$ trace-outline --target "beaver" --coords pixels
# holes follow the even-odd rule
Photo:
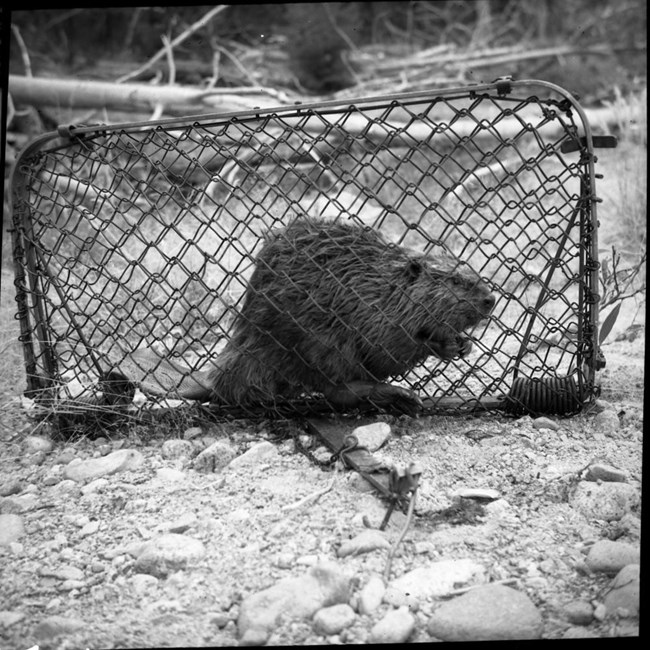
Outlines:
[[[460,333],[488,317],[496,302],[493,293],[470,267],[445,253],[421,253],[387,242],[376,230],[354,224],[299,217],[283,230],[270,234],[259,254],[227,347],[214,360],[208,375],[214,404],[259,404],[313,392],[321,393],[336,410],[355,407],[365,400],[384,410],[415,415],[422,403],[413,391],[383,382],[388,378],[402,376],[432,354],[443,360],[468,354],[472,343]]]

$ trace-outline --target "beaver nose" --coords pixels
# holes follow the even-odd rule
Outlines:
[[[494,294],[490,294],[482,300],[483,314],[489,315],[494,307],[496,302],[496,298]]]

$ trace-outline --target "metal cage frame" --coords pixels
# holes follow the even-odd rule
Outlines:
[[[277,180],[264,180],[259,161],[278,161],[277,146],[290,155],[305,158],[300,147],[307,147],[317,175],[290,170],[313,191],[341,216],[345,212],[342,189],[328,197],[328,191],[338,183],[357,190],[355,201],[363,213],[370,201],[382,208],[371,225],[380,229],[394,216],[404,227],[399,244],[413,234],[422,235],[421,220],[401,217],[396,207],[419,192],[418,182],[402,182],[402,196],[391,202],[380,198],[382,184],[376,184],[372,192],[340,166],[336,145],[319,151],[331,137],[346,146],[355,147],[355,139],[346,129],[347,120],[360,115],[368,124],[355,134],[360,142],[374,128],[385,128],[387,144],[380,144],[378,155],[388,155],[392,141],[401,139],[412,142],[410,154],[382,165],[377,175],[383,184],[400,175],[394,171],[422,144],[408,134],[422,122],[435,134],[449,138],[452,153],[432,163],[420,174],[422,182],[432,182],[448,162],[460,167],[453,155],[462,150],[463,155],[474,146],[472,138],[493,137],[498,144],[494,151],[477,148],[468,157],[472,170],[466,168],[440,186],[442,195],[419,210],[442,214],[442,201],[479,179],[478,201],[459,204],[463,210],[456,226],[465,228],[473,211],[489,210],[489,199],[514,187],[523,205],[532,206],[535,192],[517,188],[518,176],[497,158],[500,150],[512,146],[518,155],[516,139],[529,137],[541,160],[561,160],[570,182],[579,185],[578,193],[569,194],[560,208],[550,208],[565,215],[563,230],[549,239],[556,252],[549,252],[538,276],[519,269],[526,286],[536,283],[541,285],[532,305],[523,306],[516,334],[504,319],[501,340],[518,335],[514,362],[502,362],[507,379],[496,384],[498,391],[458,397],[456,391],[477,367],[469,365],[448,380],[449,390],[441,397],[423,396],[426,412],[462,412],[497,408],[513,414],[570,414],[578,412],[597,395],[596,373],[605,363],[598,345],[598,232],[594,137],[583,108],[568,91],[551,83],[534,80],[514,81],[506,77],[492,83],[465,87],[396,94],[342,101],[336,100],[265,109],[124,124],[64,126],[31,142],[17,158],[11,177],[14,262],[16,297],[27,378],[27,394],[54,411],[62,400],[83,412],[108,407],[117,411],[133,409],[131,394],[107,401],[106,378],[110,378],[111,364],[104,361],[83,317],[83,308],[76,308],[72,294],[79,299],[89,285],[80,284],[95,268],[90,264],[83,273],[76,268],[101,229],[111,227],[109,219],[97,224],[84,241],[68,243],[81,220],[58,238],[50,232],[67,228],[65,221],[71,213],[87,213],[90,219],[100,214],[78,206],[92,196],[95,205],[104,205],[114,183],[107,175],[104,189],[94,183],[56,172],[58,151],[70,156],[70,170],[82,151],[88,168],[95,164],[93,149],[106,145],[106,157],[123,139],[134,145],[115,157],[115,179],[130,174],[116,165],[128,155],[148,169],[149,179],[165,168],[167,158],[174,157],[194,172],[204,173],[204,184],[198,192],[202,201],[214,190],[213,180],[232,188],[224,201],[229,202],[234,194],[232,179],[236,169],[248,169],[245,182],[281,186],[287,178],[283,171]],[[551,286],[564,264],[562,256],[572,245],[574,270],[567,272],[566,290],[576,291],[576,301],[569,304],[572,316],[546,326],[548,330],[569,338],[572,351],[567,372],[540,374],[538,365],[528,373],[522,369],[522,359],[528,353],[542,310],[562,292]],[[240,144],[233,145],[235,153],[215,172],[205,170],[200,155],[212,154],[228,128],[241,128],[242,140],[255,144],[241,154]],[[279,139],[255,140],[266,124],[293,125],[298,129],[319,119],[323,130],[293,149],[290,138],[296,133],[302,138],[307,129],[280,134]],[[97,371],[93,381],[76,392],[69,390],[71,364],[79,366],[82,352],[90,357],[82,361]],[[274,404],[272,411],[286,413],[286,407],[300,413],[329,410],[318,397],[306,395],[282,405]],[[554,123],[561,131],[548,143],[538,134],[542,127],[534,126],[518,114],[530,105],[540,112],[540,124]],[[488,242],[488,225],[484,230],[475,231],[461,242],[475,257]],[[550,184],[539,202],[561,191],[564,182],[560,176],[540,174],[540,182]],[[474,116],[471,110],[482,102],[504,107],[491,121]],[[440,236],[425,234],[424,247],[446,243],[445,238],[455,234],[452,217]],[[196,141],[201,147],[198,158],[173,147],[200,131]],[[444,378],[444,372],[427,370],[420,379],[405,382],[410,388],[422,389],[430,380]],[[375,158],[365,151],[362,157],[352,160],[356,174],[369,168],[374,173]],[[154,198],[148,199],[146,186],[138,196],[136,187],[128,205],[149,201],[148,215],[159,209]],[[67,374],[62,371],[62,340],[73,333],[77,346],[67,350]],[[500,124],[510,118],[520,129],[511,139],[499,134]],[[535,173],[537,161],[522,154],[518,174]],[[253,414],[257,411],[230,405],[223,408],[213,406],[214,413]],[[409,119],[399,128],[389,125],[390,112],[400,111]],[[180,218],[161,231],[160,238],[178,236]],[[504,289],[500,293],[501,315],[515,294]],[[447,121],[428,117],[441,105],[452,116]],[[464,119],[473,126],[469,136],[456,134],[455,129]],[[481,181],[481,174],[504,177],[493,187]],[[494,221],[506,216],[520,205],[513,205],[496,214]],[[538,335],[536,344],[560,347],[567,341],[543,342]],[[156,369],[144,368],[145,380],[157,379]],[[63,335],[53,322],[54,318],[68,322]],[[565,163],[563,157],[576,151],[579,157],[575,163]],[[220,235],[226,244],[232,244],[237,238],[226,232]],[[195,373],[199,365],[190,364],[179,372]],[[120,230],[114,249],[126,246]],[[237,267],[223,272],[230,279],[238,275]],[[514,219],[504,218],[497,226],[509,227]],[[488,256],[481,273],[488,282]],[[529,92],[533,89],[549,94],[543,98]],[[237,200],[245,202],[247,193],[241,189]],[[121,195],[113,204],[120,206],[127,200]],[[190,172],[177,174],[186,182]],[[125,270],[116,283],[124,285]],[[71,196],[62,200],[63,207],[57,205],[58,197]],[[262,201],[253,204],[264,212]],[[487,357],[491,350],[486,346],[482,353]],[[164,271],[157,282],[165,283]],[[43,186],[43,195],[33,188]],[[179,258],[171,256],[172,266]],[[202,253],[207,260],[213,253]],[[247,250],[250,262],[254,254]],[[193,269],[187,275],[198,276]],[[169,197],[160,192],[155,197]],[[270,203],[270,193],[263,196]],[[153,145],[158,136],[161,144]],[[428,149],[423,156],[433,155]]]

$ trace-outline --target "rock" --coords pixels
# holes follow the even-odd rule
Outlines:
[[[168,533],[157,537],[144,544],[135,562],[136,571],[149,574],[158,577],[165,577],[172,572],[184,569],[204,556],[206,551],[202,542],[184,535]]]
[[[191,440],[200,436],[204,434],[201,427],[192,427],[185,430],[183,434],[183,440]]]
[[[309,619],[321,608],[341,603],[347,603],[350,595],[350,578],[342,573],[337,565],[330,563],[322,563],[313,567],[303,576],[285,578],[265,590],[247,596],[241,603],[237,622],[240,644],[252,645],[253,643],[264,644],[283,616],[293,619]]]
[[[17,541],[21,537],[25,534],[24,524],[21,516],[17,514],[0,514],[0,546],[6,546]]]
[[[42,436],[34,435],[25,437],[24,441],[25,453],[32,453],[41,452],[48,453],[52,451],[54,445],[51,439]]]
[[[484,581],[486,574],[485,567],[469,559],[439,561],[426,566],[415,569],[390,582],[386,590],[383,601],[397,607],[424,600],[428,598],[442,596],[464,585],[475,584]]]
[[[428,631],[433,637],[446,641],[516,640],[541,638],[542,618],[540,612],[525,594],[504,585],[481,585],[450,601],[444,603],[433,612],[428,624]]]
[[[207,473],[218,472],[224,469],[236,455],[236,451],[229,443],[221,441],[217,441],[205,449],[197,455],[192,464],[193,469],[198,472]]]
[[[161,454],[163,458],[170,459],[191,458],[193,454],[193,445],[189,440],[171,439],[164,442],[161,448]]]
[[[20,493],[22,489],[22,481],[17,478],[10,478],[2,482],[0,486],[0,497],[7,497],[16,494]]]
[[[590,602],[582,600],[576,600],[566,604],[563,609],[565,616],[569,622],[575,625],[589,625],[593,620],[593,615],[594,609]]]
[[[60,616],[50,616],[39,623],[34,630],[34,634],[37,639],[42,642],[49,642],[50,638],[65,634],[70,634],[87,627],[87,623],[83,620],[76,618]]]
[[[585,561],[588,567],[595,572],[602,572],[611,575],[615,575],[624,567],[629,564],[640,564],[640,552],[638,548],[630,544],[616,541],[606,540],[600,540],[593,545],[590,550]]]
[[[84,525],[79,532],[79,536],[82,538],[95,534],[99,529],[100,525],[100,521],[94,520],[96,521],[91,521]]]
[[[360,590],[358,601],[358,608],[360,614],[367,615],[371,615],[377,610],[381,603],[386,590],[383,580],[379,575],[372,575],[365,586]]]
[[[192,512],[188,512],[183,514],[177,519],[170,523],[167,528],[169,532],[174,533],[183,533],[189,529],[197,523],[197,519],[196,515]]]
[[[315,633],[327,636],[337,634],[354,622],[356,615],[352,607],[345,603],[335,605],[318,610],[313,618],[313,625]]]
[[[83,460],[76,459],[72,461],[65,467],[64,474],[67,479],[77,482],[83,482],[103,476],[112,474],[123,471],[137,469],[144,461],[144,457],[139,451],[131,449],[121,449],[102,457]]]
[[[596,415],[593,419],[594,430],[601,433],[610,434],[616,431],[620,428],[620,421],[617,413],[610,410],[604,410]]]
[[[2,610],[4,611],[0,611],[0,628],[6,628],[11,626],[23,620],[25,616],[24,612],[11,611],[7,610]]]
[[[629,564],[620,570],[610,585],[610,590],[605,597],[604,602],[607,612],[607,616],[615,615],[623,617],[638,617],[640,604],[640,564]]]
[[[36,495],[32,493],[25,493],[19,495],[3,498],[0,504],[0,512],[7,514],[19,514],[33,510],[38,506],[38,499]]]
[[[560,429],[559,424],[553,420],[547,417],[538,417],[533,420],[532,424],[533,428],[538,429],[548,429],[556,431]]]
[[[266,461],[270,461],[278,457],[278,451],[275,445],[267,441],[262,441],[251,446],[246,452],[230,461],[228,465],[230,468],[237,469],[259,464]]]
[[[84,577],[84,572],[80,569],[71,565],[60,565],[55,568],[49,568],[45,567],[38,571],[38,574],[44,577],[52,577],[62,581],[71,580],[81,581]]]
[[[378,422],[355,428],[351,433],[357,438],[359,446],[363,446],[367,448],[370,453],[374,452],[381,448],[391,436],[391,426],[384,422]]]
[[[600,519],[608,521],[618,520],[639,504],[640,499],[638,489],[627,483],[614,483],[610,482],[598,483],[587,481],[580,481],[570,499],[570,505],[575,508],[588,519]]]
[[[605,464],[595,463],[590,465],[585,476],[585,480],[589,481],[626,482],[628,479],[626,472]]]
[[[372,644],[386,644],[391,643],[396,644],[405,643],[414,630],[415,624],[415,619],[406,606],[390,611],[372,627],[367,641]]]
[[[494,501],[500,498],[500,494],[497,490],[485,488],[461,488],[453,493],[453,497],[459,498],[474,499],[478,501],[483,501],[487,502]]]
[[[337,552],[337,557],[342,558],[351,555],[357,555],[374,551],[380,549],[388,549],[392,546],[384,534],[381,531],[373,529],[367,529],[357,535],[352,539],[346,540],[342,543]]]
[[[128,580],[133,591],[139,596],[143,596],[148,593],[150,593],[159,585],[159,581],[155,576],[141,573],[136,573]]]
[[[92,494],[99,491],[103,490],[109,483],[108,479],[104,478],[98,478],[88,483],[79,489],[83,495]]]
[[[163,482],[169,483],[181,481],[181,480],[185,479],[185,474],[183,471],[173,468],[164,467],[156,470],[156,478]]]
[[[599,638],[598,634],[582,627],[570,627],[562,634],[562,639],[594,638]]]

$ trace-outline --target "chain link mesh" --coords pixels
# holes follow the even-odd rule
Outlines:
[[[594,395],[591,361],[595,353],[596,315],[593,155],[579,134],[574,102],[544,88],[543,99],[515,83],[508,93],[499,85],[359,101],[352,105],[329,103],[228,116],[73,130],[71,138],[53,139],[20,158],[14,177],[14,239],[17,297],[30,395],[84,400],[135,351],[146,350],[174,364],[175,374],[206,384],[202,372],[223,352],[241,315],[247,288],[267,234],[305,216],[372,228],[391,244],[434,257],[443,249],[470,265],[497,299],[492,315],[471,331],[472,353],[447,361],[432,356],[391,381],[418,393],[428,411],[463,411],[500,406],[516,412],[573,412]],[[162,385],[148,394],[149,404],[177,395],[161,378],[163,365],[143,369],[149,382]],[[295,403],[310,403],[310,386],[293,394]]]

